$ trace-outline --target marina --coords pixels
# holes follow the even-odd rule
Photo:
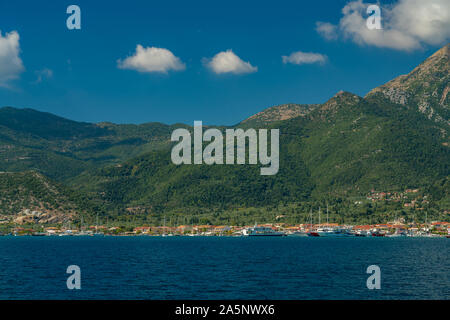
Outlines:
[[[401,237],[435,237],[450,238],[450,222],[432,222],[428,224],[410,224],[392,223],[368,225],[340,225],[331,223],[317,224],[299,224],[293,225],[278,223],[257,224],[249,226],[232,226],[198,225],[163,226],[143,226],[125,229],[120,227],[88,226],[82,228],[46,227],[39,227],[39,231],[34,228],[17,227],[11,228],[10,232],[4,232],[0,235],[21,236],[56,236],[60,237],[71,236],[157,236],[165,237],[176,236],[187,236],[191,237],[200,236],[241,237],[278,237],[282,236],[297,237],[343,238],[356,237],[384,237],[388,238]]]

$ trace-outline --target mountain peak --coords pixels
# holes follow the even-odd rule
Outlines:
[[[317,109],[326,112],[332,110],[336,111],[340,107],[348,105],[353,105],[359,102],[362,98],[350,92],[341,90],[326,102],[322,104],[297,104],[291,103],[273,106],[251,116],[240,123],[244,125],[265,123],[265,124],[276,121],[286,120],[310,114],[312,111]]]
[[[289,103],[287,104],[277,105],[268,108],[252,116],[241,122],[241,124],[269,123],[270,122],[291,119],[299,116],[303,116],[311,112],[318,105],[312,104],[299,104]]]
[[[355,94],[352,93],[347,91],[341,90],[337,92],[331,99],[336,98],[348,98],[352,99],[356,98],[360,99],[360,97]]]
[[[437,122],[449,124],[448,112],[450,101],[450,75],[450,66],[449,62],[450,50],[450,44],[447,44],[425,60],[408,74],[399,76],[383,85],[373,89],[365,96],[368,97],[381,93],[384,97],[394,103],[418,109],[418,111]]]
[[[430,58],[435,56],[436,57],[448,57],[450,54],[450,43],[449,43],[434,53]]]
[[[432,72],[448,70],[449,66],[449,60],[450,44],[448,44],[443,47],[437,51],[418,66],[407,76],[412,75],[416,73],[424,73],[428,74]]]
[[[344,106],[349,105],[353,105],[359,102],[362,98],[357,95],[350,92],[344,91],[343,92],[342,90],[338,92],[331,98],[328,101],[321,105],[320,110],[325,111],[336,110],[341,107]]]

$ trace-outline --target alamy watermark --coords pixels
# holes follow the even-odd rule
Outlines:
[[[81,270],[79,266],[75,265],[70,265],[69,267],[68,265],[66,272],[67,274],[71,274],[67,279],[66,284],[68,289],[70,290],[77,289],[77,290],[81,289]]]
[[[66,12],[68,14],[72,14],[67,18],[66,23],[66,25],[69,30],[73,30],[75,29],[80,30],[81,28],[81,10],[79,6],[77,5],[70,5],[69,7],[68,5]]]
[[[193,140],[193,160],[192,157],[192,141],[191,134],[188,129],[181,128],[174,130],[171,136],[171,141],[179,141],[172,149],[171,156],[172,162],[177,165],[184,164],[225,164],[229,165],[238,164],[246,164],[246,147],[248,144],[248,164],[259,164],[267,166],[260,169],[260,175],[276,175],[279,169],[279,129],[270,129],[270,156],[268,152],[268,129],[256,129],[225,129],[225,160],[223,155],[224,145],[224,137],[221,131],[215,128],[211,128],[203,132],[202,121],[194,121]],[[203,141],[211,142],[203,149]],[[235,159],[235,148],[237,152],[237,159]]]
[[[368,278],[366,282],[366,285],[369,290],[377,289],[381,289],[381,270],[379,266],[375,265],[369,265],[366,271],[367,274],[371,274]]]
[[[369,5],[367,8],[366,13],[370,15],[369,16],[366,21],[366,25],[369,30],[373,30],[375,29],[379,30],[382,29],[381,22],[381,10],[379,6],[377,5]]]

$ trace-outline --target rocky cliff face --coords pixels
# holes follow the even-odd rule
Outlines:
[[[418,66],[407,75],[402,75],[381,86],[374,89],[365,96],[369,97],[377,94],[381,94],[392,102],[405,106],[415,108],[429,118],[435,121],[446,125],[450,125],[449,117],[450,113],[449,107],[450,105],[450,67],[449,60],[450,44],[447,44]]]

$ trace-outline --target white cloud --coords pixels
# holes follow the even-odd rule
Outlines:
[[[229,50],[217,53],[212,59],[204,59],[205,65],[217,74],[229,73],[238,74],[252,73],[258,71],[257,67],[252,66],[249,62],[245,62],[241,59],[230,49]]]
[[[399,30],[404,33],[408,33],[420,41],[434,45],[440,44],[449,40],[450,36],[450,1],[446,0],[429,0],[425,1],[421,0],[401,0],[392,12],[392,21],[394,24],[395,29]]]
[[[8,87],[10,81],[18,78],[20,73],[24,70],[24,67],[21,58],[19,57],[20,49],[19,38],[19,34],[15,31],[7,33],[3,37],[0,30],[0,86]]]
[[[401,0],[389,6],[381,7],[381,19],[382,29],[369,30],[366,25],[367,16],[366,11],[370,3],[364,3],[363,0],[350,1],[342,10],[343,16],[337,26],[327,23],[324,28],[324,23],[318,21],[316,31],[329,40],[333,29],[337,30],[342,37],[351,40],[360,45],[369,45],[400,50],[411,50],[419,48],[426,44],[437,45],[447,42],[450,38],[450,1],[446,0]]]
[[[185,64],[169,50],[163,48],[149,47],[144,48],[142,45],[137,45],[135,54],[123,60],[118,59],[118,67],[121,69],[126,69],[135,70],[141,72],[149,72],[166,73],[169,71],[180,71],[185,69]]]
[[[338,27],[330,23],[324,22],[317,21],[319,22],[316,22],[316,31],[326,39],[329,40],[334,40],[338,38],[337,28]]]
[[[47,68],[42,68],[44,69],[35,71],[37,78],[34,82],[35,84],[40,83],[45,79],[48,79],[53,77],[53,72],[52,70]]]
[[[298,51],[299,52],[294,52],[292,53],[288,56],[282,56],[282,60],[284,64],[290,63],[299,65],[304,64],[315,64],[313,63],[324,64],[327,60],[327,56],[319,53],[314,53]]]

